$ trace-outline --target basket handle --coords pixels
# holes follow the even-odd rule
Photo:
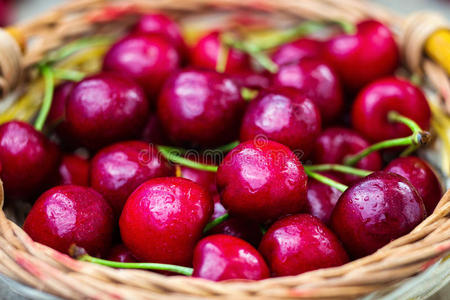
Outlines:
[[[4,29],[0,28],[0,95],[1,97],[5,96],[15,88],[19,83],[22,77],[23,71],[23,67],[22,60],[23,56],[22,53],[21,48],[18,42],[19,38],[14,36],[15,35],[13,31],[8,29]]]

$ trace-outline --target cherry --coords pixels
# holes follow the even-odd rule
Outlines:
[[[175,46],[179,53],[181,57],[185,57],[187,54],[187,47],[183,38],[181,34],[181,31],[177,23],[166,15],[158,13],[149,14],[143,15],[133,29],[132,33],[139,34],[144,34],[159,35],[165,38],[171,42]]]
[[[342,164],[347,156],[358,153],[362,150],[370,146],[369,142],[359,134],[353,130],[339,127],[333,127],[325,130],[319,135],[314,146],[313,151],[314,156],[313,159],[315,163],[322,164]],[[382,165],[381,155],[377,152],[373,152],[359,161],[355,166],[358,168],[363,169],[376,171],[381,169]],[[353,175],[346,174],[339,177],[346,183],[351,183],[360,178]]]
[[[134,80],[141,85],[150,99],[156,99],[161,87],[169,75],[179,68],[181,59],[177,49],[171,43],[161,36],[155,35],[130,35],[116,42],[106,54],[104,58],[103,70],[119,73]]]
[[[366,20],[357,24],[356,29],[356,34],[341,34],[331,39],[324,44],[323,51],[323,58],[329,62],[337,72],[344,85],[351,90],[357,90],[369,83],[379,78],[392,74],[399,64],[399,51],[395,41],[391,32],[386,26],[379,22],[374,20]]]
[[[65,120],[65,112],[67,100],[75,84],[74,82],[65,82],[55,88],[53,96],[51,108],[47,117],[47,124],[52,126],[56,126],[56,129],[59,136],[64,139],[64,141],[68,140],[70,143],[70,134],[67,123]]]
[[[323,42],[316,40],[308,38],[301,38],[294,41],[286,43],[282,45],[273,53],[271,57],[274,62],[279,66],[292,63],[297,62],[304,58],[320,58],[322,54]]]
[[[405,80],[392,77],[377,80],[364,88],[358,95],[352,107],[352,122],[355,129],[372,141],[379,141],[407,136],[411,134],[411,130],[402,123],[388,121],[388,112],[393,111],[413,120],[424,130],[428,130],[430,123],[430,109],[426,99],[422,91],[417,87]]]
[[[274,276],[284,276],[295,275],[314,270],[324,268],[339,266],[348,262],[348,256],[337,237],[318,219],[312,216],[304,214],[299,214],[286,217],[279,220],[272,225],[264,236],[259,247],[259,250],[267,261]]]
[[[316,180],[310,178],[308,179],[307,200],[306,212],[318,218],[324,223],[328,225],[334,208],[338,200],[342,193],[337,189],[326,184],[320,182]],[[339,182],[339,178],[332,174],[326,174],[325,176]]]
[[[298,90],[291,88],[277,88],[260,92],[256,99],[251,101],[245,114],[241,125],[240,140],[245,141],[263,136],[283,144],[295,151],[301,151],[302,156],[307,156],[311,151],[315,140],[321,129],[321,119],[320,114],[315,104],[308,98],[303,96]]]
[[[334,231],[341,240],[348,251],[356,258],[371,254],[391,241],[410,232],[427,216],[422,199],[410,182],[402,176],[393,173],[378,171],[362,179],[346,190],[339,199],[331,217],[331,224]]]
[[[241,118],[246,105],[241,97],[239,89],[228,76],[213,71],[189,69],[177,73],[168,79],[159,97],[157,111],[162,124],[170,139],[177,144],[190,144],[194,146],[212,147],[223,145],[236,139]]]
[[[132,137],[138,134],[144,124],[148,114],[148,102],[140,87],[136,84],[121,76],[109,73],[101,73],[85,79],[78,83],[73,89],[69,97],[66,107],[66,114],[67,120],[70,130],[82,144],[91,148],[97,148],[113,142]]]
[[[155,113],[150,113],[148,117],[147,122],[143,129],[141,133],[140,139],[143,141],[154,144],[166,144],[167,142],[167,138],[162,127],[162,125],[160,121]]]
[[[246,70],[241,70],[234,73],[230,75],[232,79],[238,87],[243,88],[247,88],[259,90],[262,89],[269,88],[270,84],[270,80],[268,76],[264,73],[258,73],[249,69],[244,69]]]
[[[58,171],[58,185],[67,185],[69,184],[74,185],[85,186],[89,186],[89,170],[90,164],[88,160],[77,155],[66,154],[62,158]]]
[[[180,177],[182,177],[193,181],[197,183],[202,186],[209,191],[211,195],[213,195],[217,194],[216,181],[216,174],[213,172],[195,169],[185,166],[179,166],[180,170]]]
[[[91,188],[73,185],[56,186],[41,195],[33,206],[24,223],[24,229],[34,241],[44,244],[57,250],[64,253],[68,253],[69,247],[73,244],[83,248],[89,253],[95,256],[105,254],[109,248],[111,243],[113,228],[113,213],[111,208],[101,195]]]
[[[275,219],[285,215],[300,212],[306,202],[306,186],[307,178],[302,165],[297,157],[289,148],[274,141],[256,140],[242,143],[228,153],[219,167],[216,178],[223,205],[228,209],[230,213],[244,218],[262,222]]]
[[[218,234],[203,238],[196,246],[194,251],[193,268],[194,266],[193,277],[198,277],[216,281],[235,279],[262,280],[269,277],[269,270],[266,263],[260,253],[248,243],[238,238],[227,235]]]
[[[400,175],[408,180],[415,187],[422,198],[428,215],[433,213],[434,209],[440,200],[443,193],[443,191],[439,180],[435,173],[428,163],[417,157],[409,156],[411,157],[401,157],[392,161],[385,167],[384,171],[394,173]]]
[[[137,262],[136,258],[135,258],[131,252],[126,246],[122,244],[118,244],[111,249],[107,257],[108,260],[119,262]]]
[[[241,239],[249,243],[254,246],[258,246],[260,242],[262,237],[262,233],[260,228],[258,224],[252,221],[239,218],[233,216],[210,229],[207,234],[223,234],[233,236]]]
[[[214,31],[202,37],[190,51],[191,64],[196,67],[209,69],[211,70],[215,70],[218,63],[219,57],[223,47],[220,37],[220,32]],[[226,66],[224,71],[227,73],[231,73],[251,68],[250,67],[250,59],[248,55],[241,51],[231,48],[230,48],[227,54]]]
[[[187,179],[174,177],[153,178],[139,186],[129,197],[123,209],[119,222],[122,240],[138,260],[152,262],[185,265],[191,264],[195,245],[202,235],[203,228],[207,223],[213,211],[213,202],[208,192],[201,186]]]
[[[90,179],[91,186],[101,194],[110,204],[114,210],[118,217],[126,201],[130,195],[139,185],[152,178],[170,176],[173,174],[173,169],[164,157],[162,157],[156,148],[144,142],[136,141],[128,141],[114,144],[102,149],[92,158],[90,173],[91,181]]]
[[[28,196],[38,191],[47,182],[47,178],[52,176],[56,171],[60,158],[60,152],[56,145],[50,141],[41,133],[28,124],[20,121],[11,121],[0,125],[0,149],[1,177],[4,187],[7,196]]]

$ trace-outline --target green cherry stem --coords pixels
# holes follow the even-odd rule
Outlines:
[[[349,187],[325,176],[318,173],[312,171],[306,168],[305,169],[305,173],[310,177],[320,182],[335,188],[340,191],[343,192]]]
[[[159,151],[167,160],[172,162],[178,164],[189,167],[194,169],[207,171],[212,172],[217,172],[218,167],[212,165],[204,164],[187,159],[178,155],[179,151],[175,150],[171,147],[161,146],[157,146],[157,147]]]
[[[314,172],[321,171],[334,171],[358,176],[363,177],[370,175],[372,171],[365,170],[352,167],[338,164],[320,164],[318,165],[304,165],[304,168]]]
[[[251,89],[249,88],[244,87],[240,89],[241,96],[244,100],[248,102],[253,100],[258,94],[259,93],[258,90]]]
[[[48,65],[44,64],[40,66],[40,70],[43,76],[44,80],[45,89],[44,93],[44,97],[41,108],[34,125],[35,129],[39,131],[42,131],[44,125],[51,107],[53,97],[54,89],[54,74],[52,69]]]
[[[76,70],[62,69],[55,69],[57,68],[53,69],[54,75],[56,78],[64,80],[77,82],[83,79],[86,75],[85,73]]]
[[[220,224],[226,220],[230,217],[228,213],[225,213],[225,214],[219,217],[218,217],[210,222],[206,225],[203,231],[203,233],[206,233],[214,227]]]
[[[228,152],[230,151],[240,144],[240,142],[238,141],[234,141],[230,143],[216,148],[215,150],[223,152]]]
[[[221,42],[220,45],[217,62],[216,67],[216,71],[219,73],[224,73],[226,69],[227,61],[228,63],[229,50],[230,50],[228,46],[225,43]]]

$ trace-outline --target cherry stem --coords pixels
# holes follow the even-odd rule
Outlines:
[[[200,170],[212,172],[217,172],[218,167],[212,165],[204,164],[197,162],[191,160],[180,156],[177,154],[180,152],[172,147],[161,146],[157,146],[157,147],[159,151],[168,161],[195,169]]]
[[[230,217],[228,213],[223,214],[225,215],[220,216],[208,223],[205,227],[203,231],[203,233],[206,233],[214,227],[222,223]]]
[[[410,129],[413,133],[422,131],[422,130],[418,124],[413,120],[402,115],[395,111],[390,111],[388,114],[388,120],[391,122],[395,122],[402,123],[410,128]]]
[[[44,64],[40,66],[40,70],[43,76],[44,80],[45,89],[44,93],[44,97],[41,108],[34,125],[35,129],[39,131],[42,131],[44,125],[51,107],[53,97],[54,89],[54,74],[52,69],[48,65]]]
[[[336,181],[318,173],[312,171],[307,168],[305,168],[305,173],[310,177],[320,182],[335,188],[340,191],[343,192],[349,187]]]
[[[76,70],[62,69],[53,69],[54,75],[55,77],[59,79],[77,82],[83,79],[86,75],[85,73]]]
[[[334,171],[343,173],[350,174],[361,177],[365,177],[371,174],[373,172],[371,171],[365,170],[352,167],[338,164],[321,164],[317,165],[313,165],[307,166],[305,164],[304,168],[314,172],[315,171]]]
[[[241,95],[241,96],[244,100],[245,101],[250,101],[254,99],[258,94],[258,90],[248,88],[244,87],[240,89]]]
[[[216,65],[216,71],[219,73],[224,73],[226,69],[227,61],[228,63],[228,58],[230,50],[228,46],[225,43],[221,42],[220,45],[217,62]]]
[[[344,20],[334,20],[333,22],[339,25],[346,34],[355,34],[356,32],[356,28],[354,24],[346,21]]]
[[[116,268],[129,269],[144,269],[162,271],[166,271],[175,273],[187,276],[192,276],[193,270],[192,268],[175,265],[158,263],[131,263],[119,262],[101,259],[99,258],[93,257],[87,254],[85,254],[77,258],[78,260]]]
[[[216,148],[215,150],[223,152],[228,152],[230,151],[240,144],[240,142],[238,141],[234,141],[230,143]]]

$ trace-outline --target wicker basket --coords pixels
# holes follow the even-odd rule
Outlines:
[[[33,242],[21,228],[0,212],[0,272],[13,279],[30,286],[64,298],[76,299],[85,298],[108,299],[173,299],[224,298],[243,299],[308,298],[320,299],[361,297],[378,290],[380,294],[396,288],[408,278],[436,269],[436,263],[450,252],[450,191],[446,192],[434,212],[409,234],[394,241],[373,254],[340,267],[313,271],[297,276],[268,279],[256,282],[233,281],[218,283],[200,279],[177,276],[168,277],[151,272],[134,270],[120,270],[76,261],[43,245]],[[447,26],[442,18],[431,14],[421,13],[405,19],[364,1],[354,0],[276,0],[153,0],[108,1],[104,0],[76,0],[28,23],[17,25],[11,33],[15,38],[4,31],[0,31],[0,87],[5,98],[16,98],[30,80],[36,77],[35,66],[48,52],[82,35],[90,35],[107,30],[111,32],[131,23],[139,13],[155,10],[163,11],[176,17],[209,13],[213,10],[242,11],[255,11],[275,17],[336,20],[343,19],[353,22],[369,17],[378,19],[391,26],[401,47],[405,65],[412,71],[424,75],[429,85],[441,99],[443,109],[450,111],[450,86],[447,73],[435,63],[423,56],[422,49],[426,38],[437,29]],[[25,53],[21,53],[20,42],[21,38],[27,45]],[[406,288],[411,290],[416,283],[411,283]],[[3,193],[1,193],[0,202],[3,205]]]

